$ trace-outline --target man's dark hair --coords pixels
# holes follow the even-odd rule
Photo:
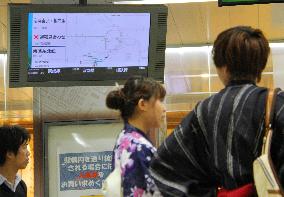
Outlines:
[[[0,166],[4,165],[4,164],[6,161],[6,156],[8,152],[13,152],[16,156],[21,145],[29,141],[30,139],[30,135],[26,129],[22,127],[18,126],[3,126],[1,127],[0,128]]]
[[[226,30],[219,34],[216,39],[214,43],[212,52],[215,65],[218,68],[226,66],[230,75],[230,80],[256,80],[259,82],[261,78],[261,74],[264,69],[265,68],[270,50],[268,41],[263,34],[261,30],[252,28],[247,26],[238,26]]]

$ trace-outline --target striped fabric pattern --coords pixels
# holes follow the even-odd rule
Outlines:
[[[159,148],[152,162],[150,170],[153,177],[161,192],[165,196],[216,196],[216,188],[221,186],[227,189],[234,189],[248,183],[253,182],[252,164],[255,158],[260,154],[261,150],[264,127],[264,120],[267,89],[257,86],[252,83],[237,81],[230,84],[218,93],[200,102],[193,111],[188,114]],[[272,141],[272,158],[275,164],[281,180],[282,184],[284,183],[284,92],[282,91],[277,94],[274,125],[275,129]]]

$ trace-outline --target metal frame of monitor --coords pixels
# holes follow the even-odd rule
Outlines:
[[[57,81],[35,82],[28,81],[28,68],[27,70],[28,58],[27,50],[28,42],[28,12],[55,13],[65,12],[68,13],[114,13],[118,12],[123,13],[145,13],[149,12],[151,15],[149,51],[148,57],[149,61],[148,68],[148,76],[163,83],[164,79],[165,55],[167,22],[168,8],[164,5],[129,5],[107,4],[89,4],[91,5],[65,4],[9,4],[8,25],[9,23],[8,34],[8,57],[9,79],[9,88],[24,87],[53,87],[76,86],[107,86],[114,85],[116,81],[120,84],[126,80],[113,80],[71,81]]]

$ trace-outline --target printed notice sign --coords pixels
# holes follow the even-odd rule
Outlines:
[[[60,169],[59,167],[60,179],[60,191],[80,190],[93,189],[102,189],[102,182],[110,173],[112,169],[112,151],[105,151],[103,152],[93,152],[73,153],[69,153],[59,154],[59,162]]]

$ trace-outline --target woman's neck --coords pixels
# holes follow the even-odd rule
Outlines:
[[[128,123],[136,128],[140,130],[144,133],[147,134],[147,130],[148,130],[145,126],[145,124],[140,120],[142,119],[134,118],[130,118],[132,119],[128,119]]]

